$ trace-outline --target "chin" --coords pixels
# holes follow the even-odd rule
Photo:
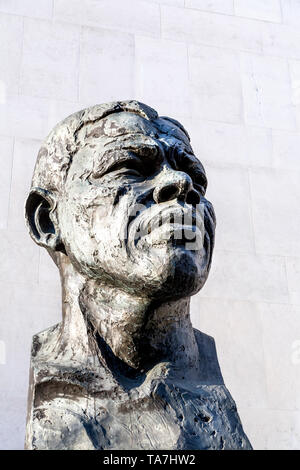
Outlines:
[[[153,297],[157,299],[166,300],[176,300],[184,297],[188,297],[197,293],[203,286],[207,278],[208,272],[207,265],[203,269],[203,265],[201,257],[197,251],[191,251],[180,248],[176,248],[170,252],[162,254],[157,273]]]

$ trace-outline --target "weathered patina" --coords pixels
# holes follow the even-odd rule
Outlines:
[[[207,182],[203,166],[193,153],[188,134],[180,123],[167,117],[159,117],[153,109],[134,100],[98,105],[75,113],[56,126],[40,149],[26,206],[26,218],[30,233],[35,242],[46,248],[59,269],[62,287],[62,322],[33,337],[26,444],[26,449],[247,449],[252,448],[243,430],[233,399],[223,383],[213,339],[192,328],[189,312],[190,297],[201,289],[208,277],[214,242],[215,217],[212,205],[205,197]]]

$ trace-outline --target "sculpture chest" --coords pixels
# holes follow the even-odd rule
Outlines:
[[[106,379],[103,380],[102,389],[86,382],[79,385],[79,380],[59,380],[53,376],[35,385],[31,424],[31,430],[27,436],[27,448],[42,449],[143,449],[151,450],[168,449],[251,449],[250,444],[243,431],[236,409],[235,403],[224,385],[194,385],[186,389],[183,383],[176,384],[169,381],[155,380],[127,391],[115,386],[110,388]]]

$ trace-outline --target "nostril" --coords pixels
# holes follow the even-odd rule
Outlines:
[[[167,186],[160,189],[158,197],[159,201],[159,202],[163,202],[174,199],[175,198],[178,196],[179,191],[178,187],[174,184],[171,184]]]
[[[190,190],[187,195],[186,199],[186,203],[194,206],[200,203],[200,196],[197,191],[194,190]]]

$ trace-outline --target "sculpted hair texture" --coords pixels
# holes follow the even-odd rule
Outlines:
[[[55,126],[43,143],[39,151],[32,180],[31,188],[41,188],[48,191],[54,192],[61,192],[74,155],[76,154],[77,150],[85,145],[84,136],[80,132],[85,125],[94,123],[102,119],[111,114],[121,112],[128,112],[137,114],[146,119],[152,121],[158,118],[157,112],[150,107],[142,103],[135,101],[120,101],[97,105],[77,112],[71,115]],[[189,137],[187,132],[180,123],[175,120],[164,117],[178,127]]]

